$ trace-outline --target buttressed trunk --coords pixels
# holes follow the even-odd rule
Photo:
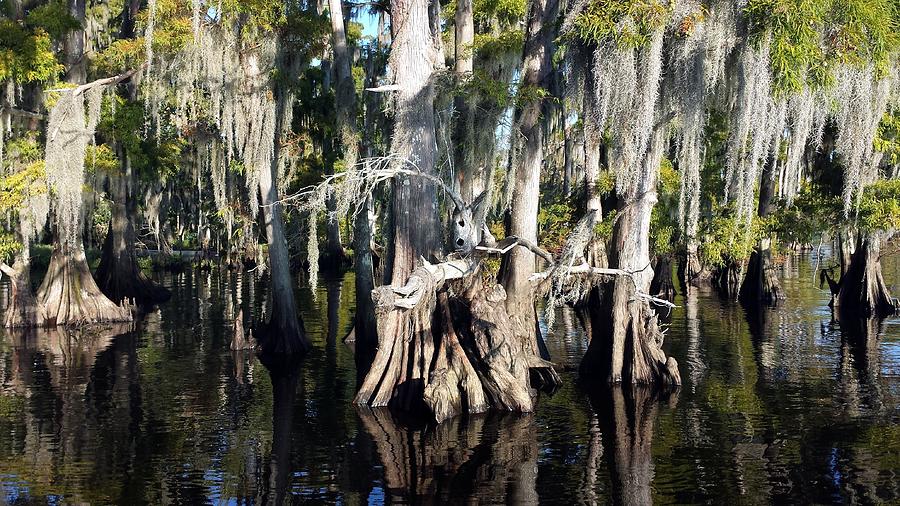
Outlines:
[[[279,142],[275,142],[275,155],[268,167],[258,167],[259,177],[260,205],[265,223],[270,269],[272,297],[272,307],[264,338],[261,342],[264,352],[284,354],[301,353],[308,351],[311,347],[301,320],[297,313],[291,273],[289,253],[285,237],[276,181],[279,152]],[[281,131],[280,124],[283,116],[282,111],[276,110],[276,133]]]
[[[881,237],[880,233],[876,232],[866,235],[861,234],[846,273],[841,279],[839,292],[835,300],[835,309],[840,318],[853,317],[884,317],[894,313],[897,307],[896,302],[892,297],[883,278],[880,261]]]
[[[389,62],[397,89],[394,96],[396,112],[391,150],[401,163],[428,174],[435,173],[435,124],[433,106],[434,94],[432,76],[443,57],[437,52],[436,33],[431,32],[428,0],[392,0],[391,7],[394,36]],[[422,311],[406,311],[413,314],[397,314],[387,311],[390,317],[378,319],[378,351],[357,395],[358,404],[386,405],[395,398],[406,409],[419,408],[433,357],[434,338],[431,334],[431,316],[434,306],[426,301]],[[423,178],[405,177],[394,179],[391,222],[392,228],[390,275],[392,284],[403,287],[420,258],[433,259],[440,249],[440,226],[435,185]],[[379,394],[372,393],[377,387]]]
[[[619,194],[617,219],[609,258],[611,266],[634,274],[630,276],[618,276],[610,283],[602,297],[594,297],[589,309],[592,337],[580,367],[581,375],[588,377],[603,378],[612,383],[679,385],[680,379],[675,358],[667,358],[661,348],[663,337],[656,316],[647,301],[638,297],[636,293],[648,293],[654,273],[650,265],[650,219],[657,200],[656,188],[660,161],[648,155],[638,182],[625,194]],[[650,142],[662,142],[662,137],[658,132]]]
[[[507,309],[507,292],[501,284],[483,286],[476,253],[439,264],[426,263],[411,270],[416,258],[432,256],[440,244],[433,186],[418,178],[394,179],[394,249],[392,284],[374,289],[379,350],[356,396],[356,403],[374,407],[391,406],[408,411],[427,411],[439,422],[461,413],[478,413],[492,407],[508,411],[528,412],[533,410],[536,393],[530,383],[532,375],[558,379],[550,364],[538,356],[532,327],[530,340],[522,338]],[[391,63],[399,87],[393,151],[415,162],[421,170],[434,171],[434,135],[430,77],[422,74],[423,64],[433,65],[432,61],[421,61],[429,49],[426,37],[438,36],[428,26],[428,7],[424,0],[396,1],[392,5],[396,30]],[[533,301],[528,298],[528,309],[533,317]]]
[[[743,282],[740,289],[740,298],[744,303],[755,304],[763,303],[774,306],[780,300],[784,299],[784,293],[777,278],[772,262],[772,237],[763,237],[750,257]],[[765,218],[772,211],[776,180],[773,168],[774,164],[774,158],[763,169],[757,213],[760,218]]]
[[[97,283],[100,288],[113,302],[120,303],[124,300],[130,300],[142,305],[149,305],[166,300],[170,297],[170,292],[146,277],[137,266],[134,247],[133,204],[127,197],[126,179],[128,172],[127,168],[122,168],[126,175],[111,175],[109,184],[112,201],[110,223],[103,247],[101,261],[96,273]],[[128,155],[122,153],[123,160]]]

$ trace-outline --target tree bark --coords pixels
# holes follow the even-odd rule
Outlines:
[[[593,295],[589,311],[591,320],[592,338],[580,367],[581,374],[586,377],[603,378],[610,383],[619,383],[677,385],[681,383],[676,360],[671,357],[667,358],[661,348],[663,337],[649,303],[636,297],[637,292],[648,293],[653,274],[650,264],[650,219],[657,200],[656,188],[659,170],[658,161],[651,158],[644,162],[641,177],[630,191],[619,195],[617,219],[613,234],[614,239],[609,258],[611,266],[634,274],[630,277],[617,276],[603,296]],[[661,128],[657,130],[650,142],[662,142]]]
[[[897,306],[888,289],[883,278],[880,260],[881,237],[880,233],[876,232],[866,235],[861,234],[846,273],[840,280],[840,288],[834,309],[838,313],[840,318],[879,318],[888,316],[896,312]]]
[[[303,353],[312,348],[297,310],[290,267],[288,248],[283,229],[283,225],[276,181],[279,152],[278,142],[276,141],[274,157],[270,167],[258,167],[259,175],[260,207],[263,215],[269,256],[272,298],[271,312],[263,335],[257,335],[264,353],[288,354]],[[276,131],[280,133],[281,111],[275,111],[278,116]]]
[[[346,38],[342,0],[328,0],[329,17],[331,22],[332,62],[331,69],[334,73],[334,89],[337,118],[337,140],[341,147],[346,170],[350,170],[356,161],[356,146],[355,109],[356,99],[350,59]],[[320,261],[325,268],[338,269],[345,263],[346,259],[340,231],[340,217],[336,215],[337,201],[335,195],[328,195],[326,203],[326,233],[325,250]],[[328,163],[328,174],[334,174],[334,161]]]
[[[540,192],[540,177],[544,156],[544,135],[541,117],[546,110],[541,100],[534,100],[522,106],[517,115],[518,130],[524,144],[521,153],[522,162],[519,167],[511,168],[514,172],[513,201],[509,214],[507,234],[537,244],[537,220]],[[535,296],[530,278],[535,271],[535,254],[524,247],[514,247],[503,259],[500,278],[506,293],[506,311],[512,320],[517,338],[521,340],[538,356],[545,349],[538,325],[535,304]],[[523,56],[522,86],[548,88],[551,79],[553,43],[559,4],[557,0],[530,0],[526,26],[526,38]],[[549,359],[545,352],[543,359]]]
[[[171,295],[169,291],[150,280],[138,269],[134,247],[134,229],[129,208],[133,207],[127,196],[126,178],[131,170],[123,168],[124,175],[111,175],[109,181],[110,195],[112,199],[111,216],[106,238],[103,246],[101,260],[96,273],[97,283],[103,293],[115,303],[120,303],[124,300],[131,300],[145,307],[168,299]],[[126,160],[127,154],[123,152],[119,154]]]
[[[744,304],[757,304],[776,305],[778,301],[784,299],[784,293],[781,287],[772,264],[772,255],[771,246],[773,241],[771,237],[762,237],[756,249],[752,252],[740,290],[739,297]],[[773,208],[776,182],[773,159],[769,161],[763,169],[757,213],[760,218],[768,217]]]
[[[20,251],[11,267],[0,263],[0,270],[10,278],[10,297],[5,315],[4,326],[8,328],[19,327],[34,327],[44,320],[43,314],[32,292],[30,272],[30,253],[27,246]]]
[[[454,108],[457,115],[454,136],[454,168],[460,181],[460,194],[466,202],[472,202],[477,195],[483,191],[485,183],[482,179],[481,168],[475,166],[474,153],[474,117],[470,98],[460,92],[454,99]],[[474,21],[472,0],[457,0],[454,19],[455,39],[455,76],[459,85],[472,76],[474,65]]]
[[[389,62],[398,90],[395,95],[396,112],[391,151],[404,163],[410,163],[417,169],[428,174],[435,174],[436,147],[435,136],[433,72],[441,65],[443,56],[437,51],[440,33],[432,33],[430,23],[429,2],[425,0],[391,0],[391,16],[394,35]],[[423,178],[401,178],[393,184],[391,281],[395,284],[403,284],[411,273],[420,257],[431,259],[441,250],[440,224],[435,184]]]
[[[106,322],[120,322],[131,321],[132,317],[130,309],[125,306],[118,306],[102,293],[90,273],[80,235],[76,234],[75,244],[68,244],[64,241],[57,241],[53,250],[47,272],[37,293],[37,299],[44,315],[44,319],[39,326],[76,325]]]

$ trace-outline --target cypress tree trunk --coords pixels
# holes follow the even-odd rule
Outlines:
[[[544,158],[544,134],[541,116],[547,110],[539,99],[524,105],[518,112],[518,130],[523,142],[520,166],[511,168],[515,175],[513,191],[514,199],[509,213],[508,234],[537,244],[537,220],[540,191],[540,176]],[[542,340],[538,327],[534,302],[535,295],[529,278],[535,271],[535,253],[523,247],[515,247],[504,257],[500,279],[506,291],[506,309],[514,323],[516,336],[536,352],[542,348]],[[552,68],[552,47],[555,31],[555,21],[558,14],[558,0],[532,0],[529,4],[526,39],[523,60],[523,73],[522,86],[547,88],[550,83]]]
[[[4,263],[0,265],[0,270],[10,278],[10,299],[5,313],[4,326],[8,328],[17,327],[32,327],[38,325],[44,318],[32,292],[30,272],[30,253],[27,246],[20,251],[11,267]]]
[[[460,194],[466,202],[471,202],[484,188],[481,171],[475,164],[473,157],[474,131],[474,117],[469,97],[459,93],[454,99],[454,108],[457,115],[454,136],[454,168],[460,181]],[[474,24],[472,0],[458,0],[454,17],[455,33],[455,73],[458,84],[470,78],[473,71],[474,53]]]
[[[120,303],[124,300],[131,300],[143,305],[151,305],[168,299],[171,295],[168,290],[158,285],[146,277],[137,266],[134,245],[134,229],[131,217],[134,213],[133,201],[127,197],[126,178],[130,170],[122,168],[126,175],[111,175],[109,182],[110,195],[112,199],[111,218],[102,252],[101,260],[96,273],[97,283],[103,293],[109,297],[113,302]],[[127,154],[120,153],[127,165]]]
[[[272,298],[272,306],[265,332],[260,341],[264,352],[285,354],[302,353],[308,351],[311,347],[296,307],[288,248],[284,233],[276,180],[279,154],[279,142],[275,141],[275,155],[270,166],[258,168],[259,174],[260,207],[263,215],[269,256]],[[277,121],[276,133],[281,131],[282,111],[276,109]]]
[[[771,237],[762,237],[756,249],[752,252],[740,290],[739,296],[742,302],[749,304],[760,304],[775,305],[780,300],[784,299],[784,293],[778,280],[772,264]],[[774,158],[763,169],[758,206],[758,216],[763,219],[772,212],[776,181],[774,169]]]
[[[653,270],[650,266],[650,251],[649,228],[652,211],[657,201],[656,189],[659,169],[657,160],[650,159],[645,162],[639,180],[628,193],[619,195],[617,221],[615,226],[609,260],[611,266],[634,273],[633,277],[619,276],[608,285],[603,297],[593,296],[589,309],[592,337],[580,367],[581,374],[586,377],[602,378],[611,383],[679,385],[681,381],[674,357],[667,358],[661,348],[663,337],[654,314],[647,301],[637,298],[637,292],[649,293]],[[657,130],[650,142],[662,142],[661,129]]]
[[[49,326],[106,322],[131,321],[132,316],[129,308],[117,305],[102,293],[91,275],[84,251],[80,211],[75,223],[63,224],[70,217],[60,216],[57,209],[56,224],[54,228],[54,246],[47,272],[37,293],[37,299],[43,318],[37,325]],[[66,60],[69,66],[66,78],[71,84],[83,84],[86,79],[84,56],[84,29],[75,29],[69,35],[66,42]],[[84,0],[69,0],[69,13],[84,25],[85,11]],[[76,138],[85,132],[59,132],[59,135],[70,135]],[[84,151],[73,150],[72,156],[84,156]],[[72,100],[84,100],[79,95]],[[75,111],[82,111],[82,107],[76,107]]]
[[[428,0],[392,0],[391,8],[394,37],[389,62],[397,89],[395,97],[396,113],[391,152],[423,172],[434,175],[436,152],[433,102],[434,96],[432,76],[442,57],[435,50],[434,38],[440,35],[431,31]],[[361,385],[356,401],[361,404],[386,405],[394,399],[405,409],[422,408],[423,395],[434,353],[434,339],[430,334],[431,312],[426,309],[407,318],[399,316],[378,323],[378,354]],[[393,189],[390,272],[392,285],[403,286],[413,271],[419,258],[433,259],[441,247],[436,187],[423,178],[394,179]]]
[[[394,179],[393,252],[391,284],[374,290],[378,336],[378,349],[370,370],[361,384],[356,399],[356,403],[376,407],[389,405],[406,411],[427,411],[439,422],[464,412],[479,413],[491,406],[508,411],[528,412],[533,410],[536,393],[530,384],[532,376],[558,378],[549,363],[537,356],[533,327],[529,329],[531,340],[525,339],[508,312],[506,289],[501,285],[482,286],[478,258],[474,255],[438,264],[425,264],[410,270],[417,258],[433,258],[441,243],[435,198],[435,188],[423,178]],[[429,26],[429,9],[424,0],[394,0],[392,11],[396,30],[391,62],[399,92],[392,151],[413,161],[420,170],[434,173],[435,152],[431,76],[436,60],[428,60],[429,48],[438,47],[427,40],[440,34]],[[534,318],[533,302],[528,298],[528,309]],[[458,279],[451,291],[446,284]]]
[[[881,234],[877,232],[866,235],[861,234],[846,273],[841,279],[839,291],[834,308],[840,318],[859,318],[884,317],[892,314],[897,310],[896,302],[892,297],[884,281],[880,262]]]

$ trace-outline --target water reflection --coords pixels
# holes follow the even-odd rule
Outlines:
[[[374,443],[384,474],[384,492],[386,501],[400,503],[465,503],[469,502],[531,504],[538,504],[538,494],[536,488],[538,447],[533,416],[512,414],[494,413],[467,418],[457,417],[436,427],[419,428],[404,426],[387,411],[361,408],[359,414],[362,424]]]
[[[326,502],[347,504],[444,502],[593,504],[614,502],[703,503],[891,502],[900,498],[895,472],[900,466],[900,319],[854,324],[832,321],[827,294],[815,286],[809,261],[799,256],[784,268],[792,274],[782,282],[789,301],[782,307],[752,313],[702,292],[679,296],[667,327],[666,352],[680,362],[685,384],[674,400],[641,389],[601,389],[579,384],[575,372],[588,344],[575,312],[562,309],[553,328],[543,328],[550,353],[563,372],[563,387],[551,397],[541,396],[535,413],[522,416],[497,413],[452,421],[439,427],[411,425],[384,412],[358,412],[352,403],[357,378],[353,350],[340,341],[353,324],[354,277],[321,280],[316,294],[301,288],[296,299],[315,349],[286,375],[268,370],[252,351],[229,350],[234,318],[242,310],[247,328],[263,316],[266,276],[255,272],[186,272],[160,279],[174,297],[132,328],[110,328],[100,333],[4,333],[0,343],[0,502],[122,503],[126,504]],[[885,263],[885,274],[900,279],[898,265]]]
[[[598,442],[592,440],[591,452],[593,460],[601,450],[606,457],[611,476],[611,497],[615,503],[627,505],[647,505],[653,503],[652,484],[654,475],[652,445],[658,404],[662,401],[667,401],[670,408],[677,404],[677,391],[665,392],[643,386],[619,385],[612,387],[598,385],[591,387],[591,405],[595,412],[599,430],[602,435],[602,449],[593,446]],[[597,467],[589,456],[588,469]],[[596,500],[596,496],[590,495],[587,499]]]

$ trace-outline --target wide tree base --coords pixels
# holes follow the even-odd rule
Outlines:
[[[604,380],[612,384],[618,383],[656,385],[661,387],[681,385],[681,380],[676,359],[666,356],[662,349],[664,335],[659,327],[658,317],[647,301],[637,297],[633,283],[625,277],[618,277],[612,282],[599,285],[593,289],[589,300],[587,315],[590,322],[590,344],[580,366],[580,373],[583,378],[593,380]]]
[[[3,325],[8,328],[23,327],[34,327],[44,320],[44,316],[32,292],[30,273],[30,263],[20,256],[11,267],[5,264],[0,265],[0,270],[10,278],[10,296]]]
[[[374,291],[378,336],[378,350],[355,399],[358,404],[374,407],[390,406],[406,412],[428,412],[439,422],[463,413],[480,413],[492,408],[505,411],[530,412],[534,410],[537,391],[531,380],[532,375],[543,378],[558,378],[551,363],[537,356],[527,341],[528,337],[518,334],[506,308],[506,292],[501,285],[484,286],[468,261],[462,260],[438,265],[426,265],[415,270],[404,287],[382,286]],[[470,274],[454,285],[453,296],[444,282],[449,278],[459,278],[461,272]]]
[[[834,309],[838,314],[839,318],[862,318],[885,317],[896,313],[898,309],[898,301],[892,297],[883,278],[880,260],[880,239],[876,237],[860,238],[856,249],[851,258],[850,264],[845,275],[840,280],[838,293],[834,300]]]
[[[751,255],[747,267],[744,279],[739,292],[739,299],[746,304],[762,304],[774,306],[786,297],[776,275],[769,250],[755,250]]]
[[[37,326],[79,325],[108,322],[125,322],[132,321],[132,310],[127,304],[117,305],[100,291],[89,270],[83,248],[75,247],[70,250],[57,246],[53,251],[47,272],[37,294],[37,300],[42,315]]]

